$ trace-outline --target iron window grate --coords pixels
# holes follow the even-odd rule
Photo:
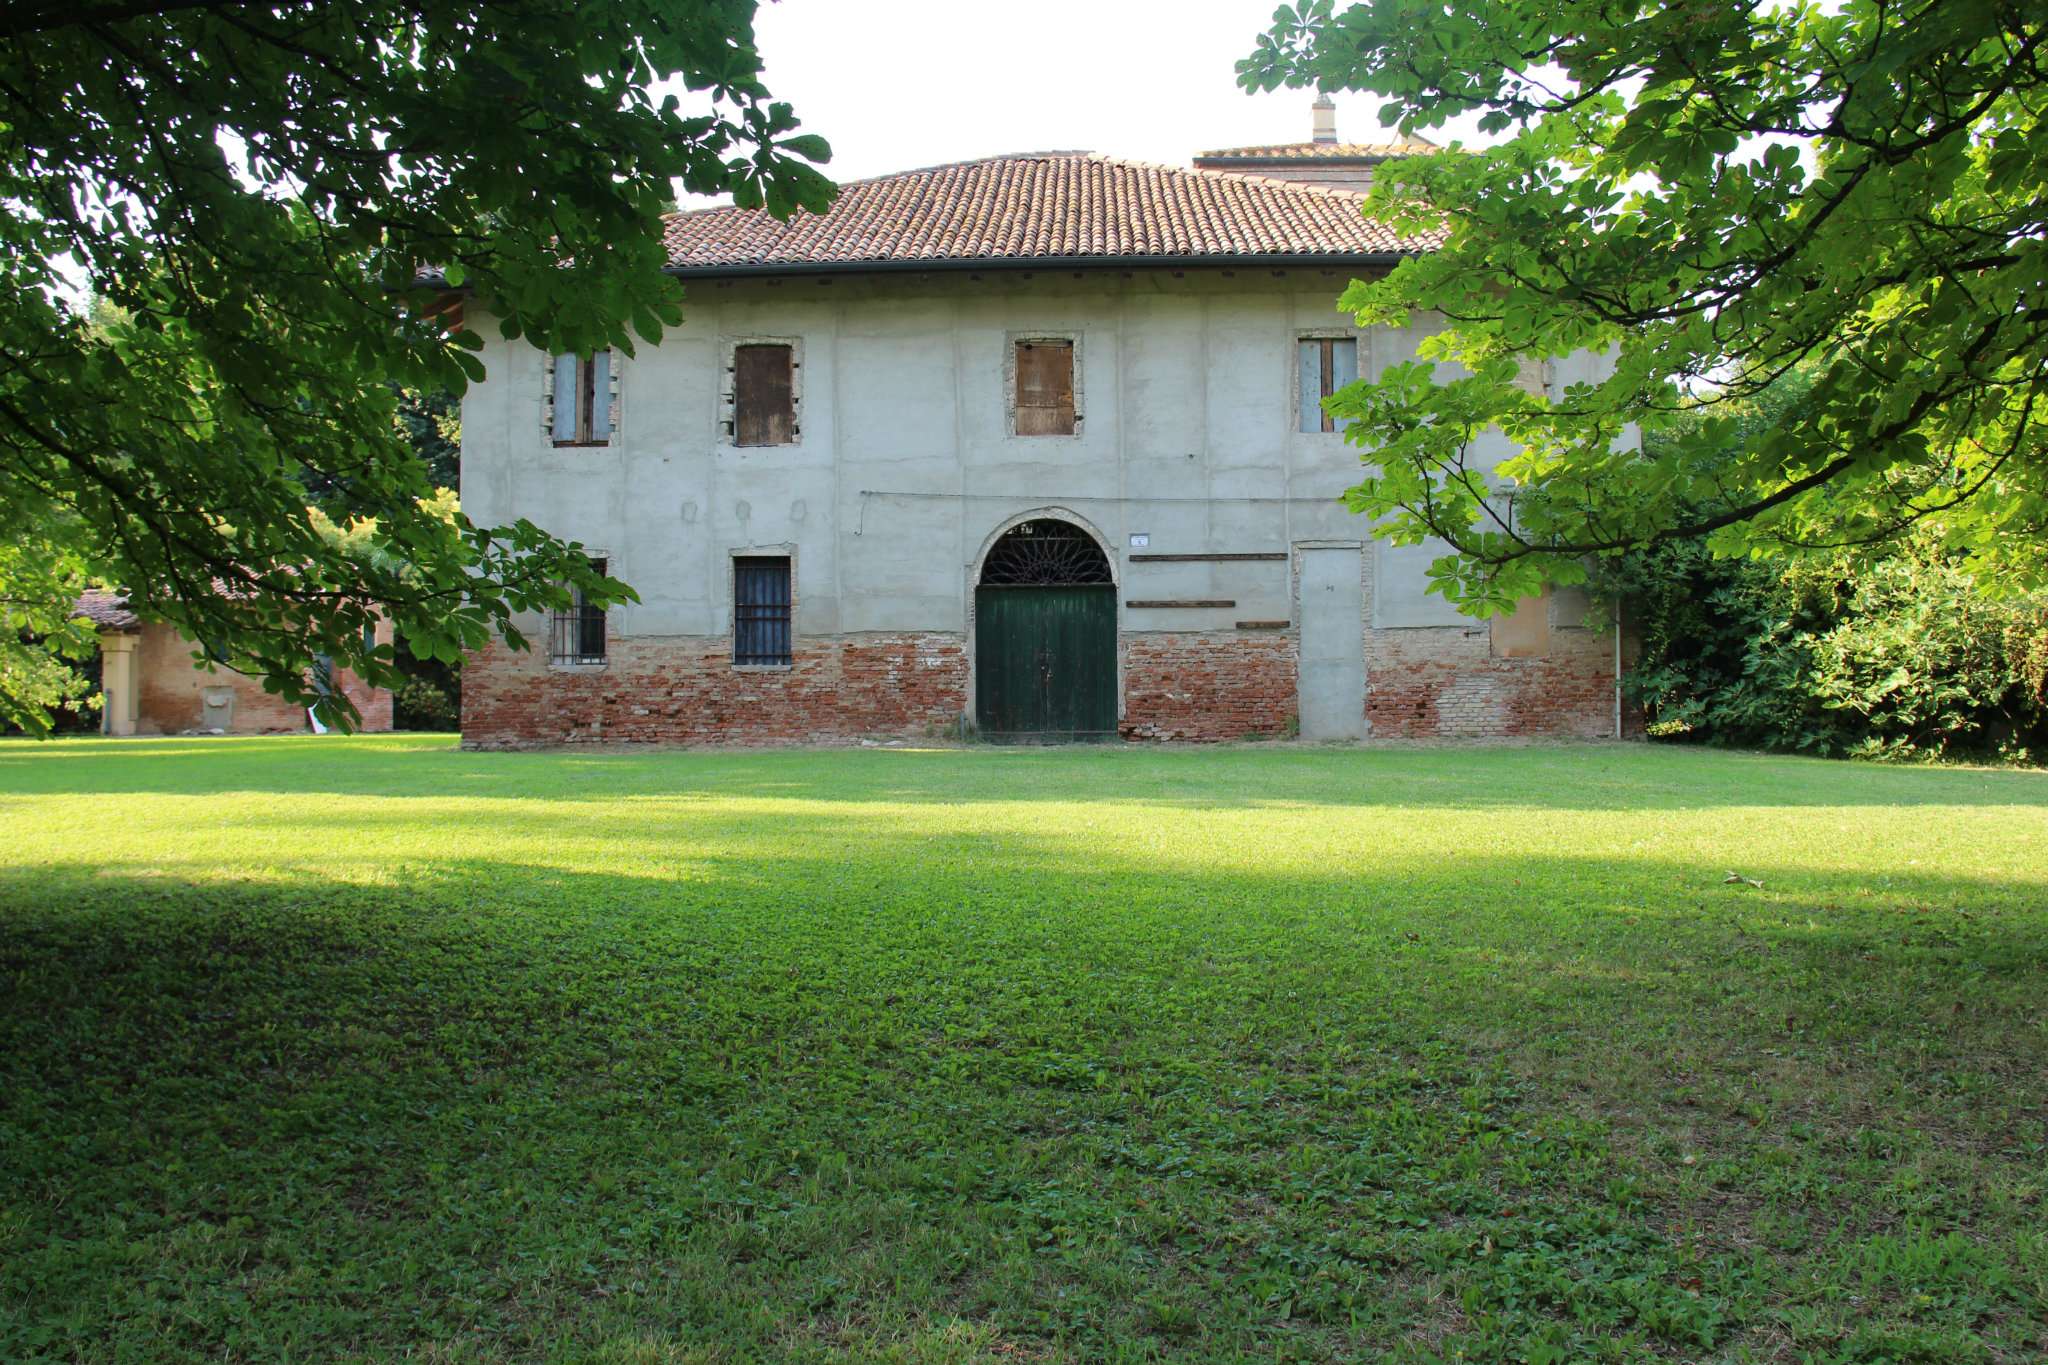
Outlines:
[[[604,610],[588,601],[581,588],[573,590],[571,605],[553,612],[550,622],[550,661],[559,664],[602,664],[607,662],[606,615]],[[607,573],[607,560],[591,560],[591,568],[600,575]]]
[[[790,560],[786,557],[747,557],[734,560],[734,664],[740,666],[789,666],[792,662],[792,598]]]
[[[986,555],[980,579],[981,586],[1057,586],[1107,584],[1114,582],[1110,567],[1100,547],[1088,533],[1069,523],[1052,518],[1024,522],[1005,533]]]

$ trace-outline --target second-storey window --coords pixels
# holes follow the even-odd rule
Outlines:
[[[1355,381],[1358,376],[1357,359],[1357,342],[1355,338],[1311,337],[1299,341],[1298,384],[1298,430],[1302,432],[1331,432],[1338,429],[1334,419],[1322,409],[1322,400]]]
[[[587,358],[567,354],[554,357],[550,374],[548,431],[556,446],[608,445],[614,425],[615,388],[609,351],[599,351]]]
[[[1076,408],[1074,390],[1074,341],[1067,339],[1034,339],[1015,342],[1015,433],[1019,436],[1042,435],[1073,435],[1076,431]]]
[[[794,347],[778,343],[750,343],[734,346],[732,381],[733,421],[733,443],[738,446],[766,446],[792,444],[797,437],[794,372],[795,366]]]

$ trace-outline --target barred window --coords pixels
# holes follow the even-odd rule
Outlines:
[[[572,602],[566,607],[557,609],[552,615],[550,625],[550,661],[559,664],[600,664],[606,662],[606,612],[589,601],[581,588],[572,589]],[[608,573],[608,561],[594,558],[590,563],[593,571],[600,575]]]
[[[742,557],[734,560],[734,664],[744,666],[786,666],[792,663],[792,611],[791,560],[786,557]]]

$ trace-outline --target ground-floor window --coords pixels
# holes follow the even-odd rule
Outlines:
[[[734,559],[734,664],[745,666],[786,666],[791,664],[792,613],[791,560],[786,556],[770,557],[743,557]]]
[[[552,614],[550,625],[550,654],[552,662],[559,664],[600,664],[606,661],[606,614],[602,608],[590,602],[582,589],[572,589],[572,602]],[[599,575],[607,574],[608,561],[594,558],[590,567]]]

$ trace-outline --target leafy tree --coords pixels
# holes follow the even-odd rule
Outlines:
[[[2048,532],[2048,450],[2037,410],[2048,369],[2048,133],[2045,11],[2021,0],[1795,0],[1760,6],[1705,0],[1372,0],[1338,11],[1331,0],[1284,6],[1239,75],[1251,89],[1307,84],[1384,95],[1383,119],[1416,130],[1469,114],[1499,145],[1391,163],[1380,175],[1371,212],[1444,236],[1442,249],[1349,289],[1341,305],[1374,322],[1434,309],[1449,321],[1425,354],[1467,368],[1439,386],[1424,363],[1394,366],[1331,400],[1378,467],[1349,497],[1404,544],[1440,536],[1456,553],[1438,564],[1440,588],[1485,615],[1551,581],[1579,581],[1586,557],[1685,540],[1724,556],[1854,546],[1916,528],[1983,581],[2040,581]],[[1739,433],[1713,410],[1738,406],[1802,364],[1813,381],[1774,425]],[[1612,376],[1545,393],[1530,365],[1585,349],[1614,358]],[[1707,408],[1682,439],[1638,448],[1634,433],[1667,427],[1691,398]],[[1521,447],[1489,472],[1481,436],[1494,427]]]
[[[70,554],[46,552],[44,529],[9,505],[0,504],[0,732],[49,733],[53,712],[85,708],[94,689],[89,674],[81,666],[90,660],[98,644],[95,630],[87,621],[73,618],[72,607],[87,576],[85,566]]]
[[[447,731],[460,729],[460,661],[416,655],[402,636],[394,641],[393,667],[401,679],[393,689],[394,727],[400,729]],[[430,478],[437,488],[450,491],[460,486],[460,398],[446,391],[404,390],[398,396],[397,420],[411,448],[428,466]]]
[[[405,439],[417,456],[427,464],[430,480],[436,488],[459,488],[460,464],[460,397],[448,391],[403,390],[398,395],[396,417]]]
[[[0,12],[0,512],[11,553],[0,559],[0,593],[14,626],[53,640],[87,572],[124,585],[136,605],[298,701],[316,700],[308,676],[318,654],[382,684],[393,680],[390,647],[366,654],[361,631],[373,612],[388,612],[414,652],[447,661],[499,634],[520,645],[512,613],[559,604],[569,583],[608,603],[632,594],[530,522],[485,528],[429,505],[437,475],[408,448],[397,392],[456,393],[479,374],[477,318],[557,353],[654,340],[680,317],[680,286],[666,275],[658,216],[677,184],[782,213],[827,202],[831,186],[810,164],[829,155],[761,85],[750,1],[388,0],[199,5],[183,0],[25,0]],[[0,714],[33,725],[50,701],[32,661],[0,644]],[[308,488],[335,522],[374,528],[375,553],[357,553],[315,523]],[[78,301],[82,287],[111,305],[97,325]],[[661,82],[696,91],[689,110]]]
[[[1625,684],[1645,710],[1652,735],[1717,743],[1892,758],[1955,754],[2037,756],[2048,739],[2048,590],[1987,595],[1960,557],[1925,527],[1877,544],[1788,557],[1718,558],[1699,540],[1674,540],[1599,561],[1592,578],[1602,599],[1622,599],[1642,648]],[[1801,367],[1752,397],[1712,402],[1686,411],[1647,439],[1652,459],[1698,440],[1711,422],[1737,443],[1776,428],[1810,391],[1813,375]]]

